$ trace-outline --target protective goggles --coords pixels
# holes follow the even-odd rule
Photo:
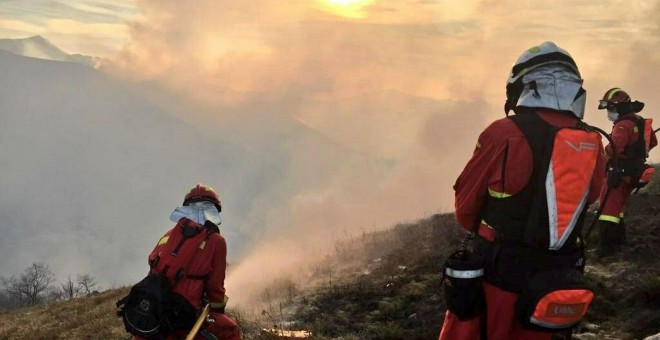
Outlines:
[[[615,104],[609,101],[605,100],[599,100],[598,110],[599,109],[607,109],[612,108],[616,105]]]

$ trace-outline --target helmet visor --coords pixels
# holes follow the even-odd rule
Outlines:
[[[599,102],[598,109],[605,109],[614,105],[614,104],[606,100],[600,100]]]

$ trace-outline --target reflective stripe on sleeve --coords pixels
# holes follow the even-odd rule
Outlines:
[[[488,188],[489,195],[492,197],[497,198],[504,198],[511,197],[511,194],[509,194],[502,192],[498,192]]]
[[[447,276],[460,279],[469,279],[476,278],[480,277],[484,275],[484,271],[483,269],[471,270],[455,270],[450,268],[446,268],[445,272]]]
[[[169,239],[169,236],[163,236],[159,241],[157,245],[161,245],[167,243]]]

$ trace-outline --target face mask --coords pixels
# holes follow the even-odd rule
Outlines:
[[[613,122],[617,120],[618,118],[619,117],[617,112],[612,111],[608,110],[608,119]]]

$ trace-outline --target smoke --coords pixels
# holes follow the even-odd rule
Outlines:
[[[567,1],[560,7],[539,1],[525,2],[470,1],[461,4],[425,1],[405,2],[371,1],[351,15],[323,1],[278,2],[262,0],[243,5],[225,1],[200,1],[194,6],[145,0],[139,2],[146,21],[132,24],[133,40],[106,69],[133,79],[152,81],[206,108],[195,113],[179,113],[190,123],[214,129],[240,143],[253,145],[257,151],[285,161],[271,180],[276,182],[252,201],[252,209],[242,228],[251,235],[249,250],[234,267],[228,281],[229,291],[244,289],[272,268],[273,276],[298,271],[310,251],[329,249],[337,235],[384,227],[439,211],[449,211],[453,209],[451,185],[470,155],[477,136],[489,120],[500,117],[504,95],[504,81],[513,61],[524,49],[547,40],[554,40],[572,53],[587,80],[586,85],[594,102],[608,82],[627,77],[624,71],[602,72],[612,60],[633,65],[629,53],[610,54],[631,44],[612,32],[634,32],[640,29],[637,13],[611,14],[622,4],[618,0],[599,5],[581,1]],[[631,89],[652,79],[641,70]],[[586,115],[599,125],[607,124],[597,111]],[[252,292],[239,295],[241,299],[256,295]],[[614,41],[616,48],[603,43]],[[632,60],[643,58],[637,53]]]
[[[656,105],[652,92],[657,82],[649,71],[659,64],[658,54],[653,49],[659,37],[658,4],[650,0],[629,4],[621,0],[596,3],[574,0],[551,3],[540,1],[367,1],[351,10],[320,0],[289,1],[257,0],[248,2],[200,0],[193,4],[171,1],[139,0],[140,18],[129,23],[130,41],[101,67],[106,74],[132,82],[134,90],[148,97],[161,110],[196,128],[173,148],[196,167],[192,173],[179,168],[170,175],[139,176],[150,188],[167,186],[158,202],[133,202],[131,197],[111,197],[115,200],[128,200],[120,206],[144,209],[143,214],[131,213],[132,217],[161,213],[163,218],[148,217],[149,229],[135,235],[147,249],[169,225],[166,218],[185,190],[197,181],[208,181],[222,194],[224,210],[222,230],[228,241],[232,268],[226,284],[233,303],[244,304],[280,274],[300,273],[312,257],[332,249],[334,240],[359,232],[384,228],[441,211],[453,211],[453,182],[470,156],[479,133],[491,120],[502,117],[505,79],[515,58],[525,49],[551,39],[570,52],[580,67],[588,94],[587,122],[608,129],[610,123],[594,105],[607,88],[621,85],[646,104],[649,114]],[[161,150],[151,158],[159,164],[171,154]],[[13,211],[2,216],[6,220],[19,219],[20,214]],[[94,216],[109,219],[114,215],[104,210]],[[80,165],[80,173],[98,168]],[[76,215],[60,223],[76,223]],[[141,252],[135,249],[124,260]],[[187,147],[198,151],[186,154]]]

